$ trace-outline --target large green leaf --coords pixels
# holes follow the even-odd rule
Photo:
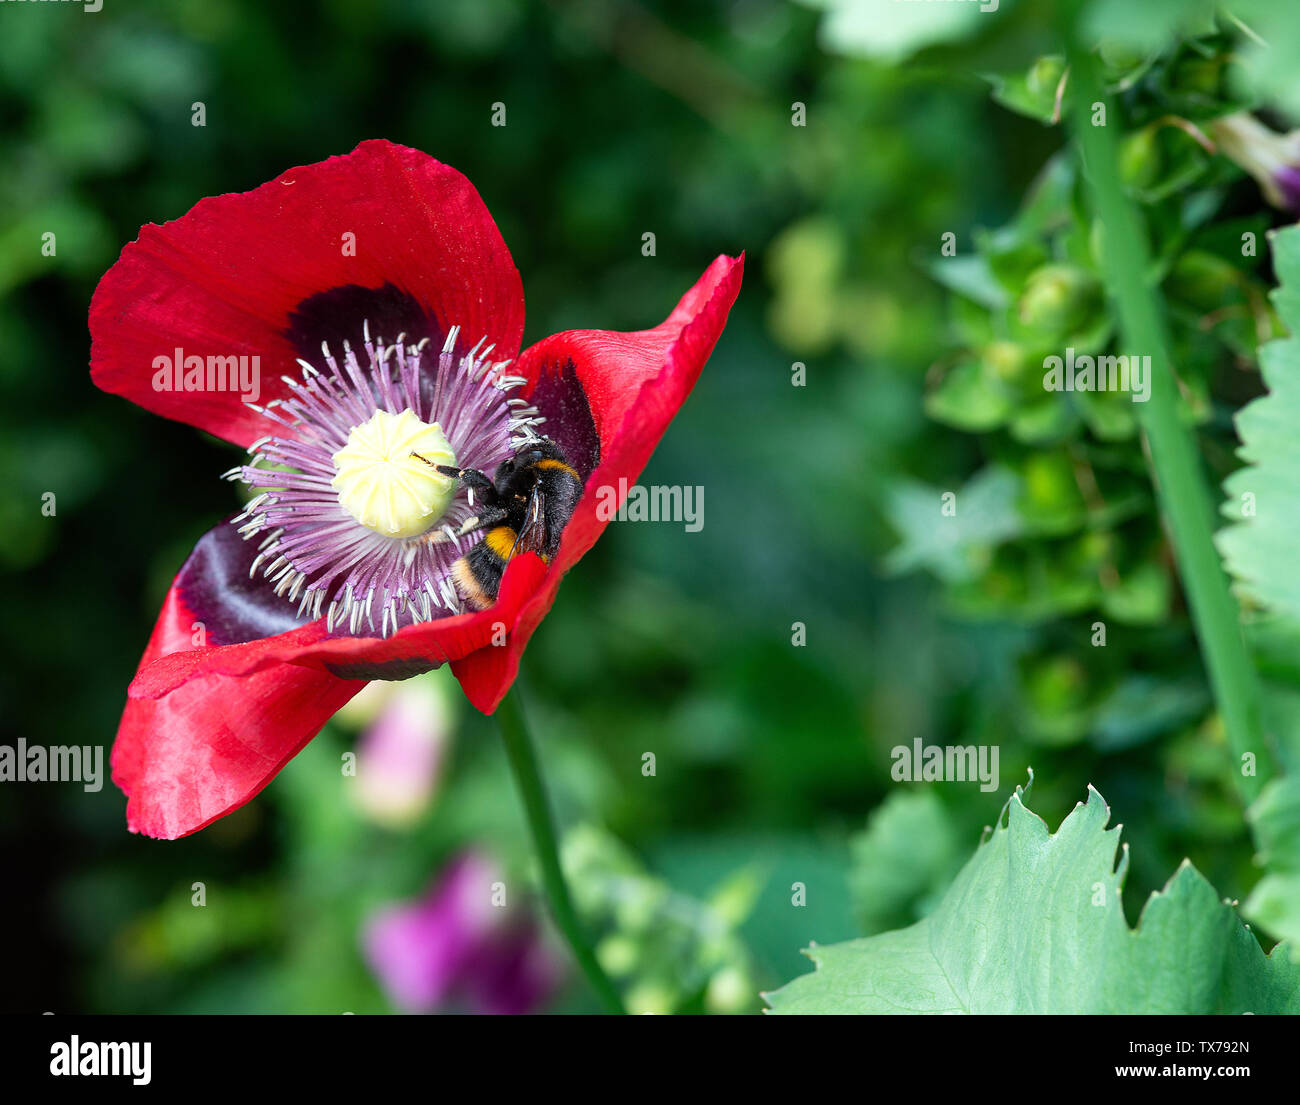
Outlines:
[[[1144,51],[1158,50],[1178,35],[1207,35],[1215,32],[1214,10],[1216,0],[1142,0],[1136,4],[1131,0],[1095,0],[1085,11],[1083,19],[1083,34],[1096,41],[1122,45]]]
[[[1246,813],[1259,849],[1258,859],[1267,871],[1242,907],[1246,915],[1275,935],[1294,944],[1300,940],[1300,779],[1293,774],[1270,781]]]
[[[1236,416],[1244,466],[1226,479],[1224,511],[1235,522],[1219,532],[1216,541],[1240,594],[1271,612],[1256,628],[1256,651],[1259,656],[1261,632],[1274,639],[1274,650],[1286,654],[1300,636],[1300,574],[1295,569],[1296,551],[1300,546],[1300,277],[1300,228],[1290,226],[1272,237],[1274,268],[1280,284],[1272,296],[1279,317],[1291,335],[1260,346],[1260,366],[1268,393],[1248,405]],[[1293,826],[1300,821],[1300,784],[1290,778],[1271,783],[1247,813],[1267,872],[1244,906],[1245,915],[1279,937],[1300,940],[1300,847]],[[1295,733],[1275,732],[1284,754],[1296,739]],[[1290,644],[1277,649],[1278,637]]]
[[[987,23],[989,13],[980,12],[981,6],[993,9],[1002,6],[997,0],[986,0],[985,4],[969,3],[899,3],[895,0],[802,0],[807,6],[824,9],[826,14],[819,34],[824,46],[834,52],[898,62],[926,46],[957,41],[976,33]]]
[[[1279,314],[1292,336],[1268,342],[1260,348],[1260,369],[1269,393],[1242,408],[1235,421],[1242,444],[1239,455],[1248,463],[1226,479],[1224,513],[1235,522],[1222,530],[1216,539],[1228,569],[1236,579],[1238,591],[1253,602],[1300,621],[1300,574],[1295,569],[1295,551],[1300,545],[1300,431],[1300,304],[1300,228],[1290,227],[1275,234],[1272,239],[1275,270],[1281,285],[1272,297]]]
[[[1224,0],[1222,6],[1231,24],[1243,29],[1248,28],[1235,55],[1234,76],[1244,91],[1293,115],[1300,113],[1300,85],[1295,79],[1296,68],[1300,63],[1300,37],[1295,34],[1295,0]]]
[[[1163,891],[1150,897],[1135,931],[1127,927],[1120,894],[1127,866],[1126,849],[1116,868],[1120,828],[1106,830],[1110,809],[1091,787],[1086,802],[1078,804],[1055,834],[1014,795],[996,829],[962,870],[934,913],[906,929],[807,951],[817,968],[766,997],[774,1013],[1231,1013],[1300,1012],[1300,969],[1281,947],[1266,957],[1253,935],[1192,866],[1184,861]]]

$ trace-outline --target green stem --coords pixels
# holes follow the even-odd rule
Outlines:
[[[1100,264],[1119,318],[1125,347],[1132,354],[1151,356],[1149,401],[1135,405],[1148,446],[1157,495],[1172,541],[1190,611],[1235,762],[1234,779],[1243,802],[1250,803],[1273,772],[1273,764],[1262,734],[1257,676],[1246,649],[1239,613],[1213,543],[1214,511],[1193,431],[1180,420],[1175,378],[1171,369],[1160,295],[1149,283],[1150,259],[1143,228],[1121,185],[1112,105],[1106,102],[1094,56],[1075,39],[1070,46],[1070,66],[1074,82],[1073,128],[1079,144],[1093,211],[1100,226]],[[1106,125],[1093,125],[1093,104],[1106,103]],[[1253,757],[1256,775],[1242,774],[1246,755]]]
[[[554,920],[564,936],[589,983],[609,1013],[621,1013],[625,1011],[617,991],[600,966],[584,935],[573,907],[559,858],[555,834],[545,790],[528,727],[516,691],[512,688],[502,701],[495,714],[499,722],[513,774],[521,796],[541,870],[542,881]]]

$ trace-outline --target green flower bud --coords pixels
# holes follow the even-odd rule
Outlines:
[[[618,977],[629,975],[634,969],[640,957],[640,951],[637,943],[625,935],[614,933],[603,939],[597,947],[595,952],[597,960],[608,974]]]
[[[1081,496],[1071,463],[1068,458],[1058,452],[1035,452],[1023,464],[1022,473],[1024,493],[1023,506],[1028,515],[1055,515],[1063,510],[1076,508]]]
[[[1101,303],[1101,291],[1099,283],[1091,274],[1077,266],[1066,264],[1047,264],[1031,273],[1019,302],[1019,318],[1027,326],[1045,333],[1060,335],[1079,330]]]
[[[1106,532],[1090,532],[1083,535],[1075,544],[1075,548],[1080,560],[1086,564],[1094,565],[1113,558],[1115,547],[1115,539],[1113,534]]]
[[[1181,256],[1169,274],[1167,288],[1170,295],[1207,311],[1241,299],[1243,294],[1241,273],[1226,260],[1204,251],[1189,251]]]
[[[736,966],[727,966],[714,973],[708,983],[704,1002],[711,1012],[723,1014],[743,1012],[755,1004],[756,988],[744,970]]]
[[[994,340],[982,350],[981,360],[985,371],[992,377],[1005,384],[1013,386],[1023,381],[1028,361],[1024,348],[1015,342],[1003,340]]]
[[[1180,94],[1209,99],[1218,98],[1221,93],[1223,66],[1218,58],[1205,58],[1194,55],[1187,55],[1176,62],[1170,71],[1169,83],[1173,90]]]
[[[628,1012],[634,1014],[652,1014],[667,1015],[673,1012],[677,1003],[677,995],[674,989],[665,982],[657,980],[646,980],[635,985],[626,993],[626,1004]]]
[[[1162,159],[1155,127],[1146,127],[1125,136],[1121,143],[1119,162],[1121,179],[1126,186],[1136,189],[1150,188],[1158,179],[1162,168]]]

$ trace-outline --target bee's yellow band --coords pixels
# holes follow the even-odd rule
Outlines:
[[[485,542],[490,550],[502,560],[508,560],[518,539],[515,529],[505,526],[492,528],[485,537]]]

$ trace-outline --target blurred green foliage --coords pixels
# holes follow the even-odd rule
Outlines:
[[[1060,72],[1026,5],[1003,1],[1017,48],[981,37],[960,65],[944,63],[965,30],[892,47],[894,58],[931,43],[918,66],[850,56],[824,12],[778,0],[531,3],[520,0],[326,2],[311,11],[227,0],[181,5],[148,0],[88,15],[73,5],[0,4],[0,459],[0,561],[8,588],[0,700],[13,732],[38,743],[108,743],[164,589],[196,538],[232,508],[229,447],[93,390],[87,374],[86,308],[97,279],[143,223],[177,218],[202,196],[245,189],[378,136],[416,146],[464,171],[483,194],[524,276],[528,343],[567,327],[635,329],[656,324],[717,253],[747,251],[746,285],[718,349],[642,480],[707,488],[706,526],[614,525],[567,582],[525,657],[523,688],[576,868],[578,897],[609,964],[648,1007],[756,1010],[758,993],[808,967],[797,950],[906,923],[927,911],[1031,764],[1037,773],[1035,809],[1055,825],[1094,782],[1133,833],[1129,902],[1140,902],[1187,854],[1224,895],[1245,897],[1257,875],[1128,407],[1110,397],[1044,395],[1037,369],[1045,350],[1109,340],[1089,229],[1052,119]],[[129,836],[116,788],[12,787],[0,809],[0,846],[19,908],[5,911],[11,938],[30,950],[4,987],[8,1008],[105,1011],[382,1011],[388,1006],[358,953],[358,927],[374,907],[421,892],[449,854],[481,841],[523,876],[529,850],[493,723],[465,707],[456,715],[438,800],[419,824],[400,831],[371,824],[348,798],[338,763],[358,734],[356,719],[337,719],[248,808],[169,845]],[[1259,389],[1250,358],[1274,326],[1263,298],[1268,260],[1232,254],[1240,231],[1270,225],[1253,183],[1163,119],[1245,96],[1211,68],[1226,39],[1175,43],[1172,21],[1116,40],[1116,81],[1137,74],[1124,102],[1130,186],[1144,205],[1171,303],[1187,409],[1221,475],[1232,467],[1229,411]],[[902,789],[890,779],[890,748],[914,740],[1001,746],[1001,794],[964,784]],[[949,529],[936,524],[942,491],[980,505]],[[620,911],[608,886],[632,887],[650,915]],[[576,984],[557,1007],[591,1008]],[[1111,625],[1105,649],[1090,643],[1097,619]],[[489,126],[495,101],[508,105],[508,127]],[[657,257],[639,253],[645,231],[657,233]],[[192,103],[206,104],[207,126],[191,126]]]

